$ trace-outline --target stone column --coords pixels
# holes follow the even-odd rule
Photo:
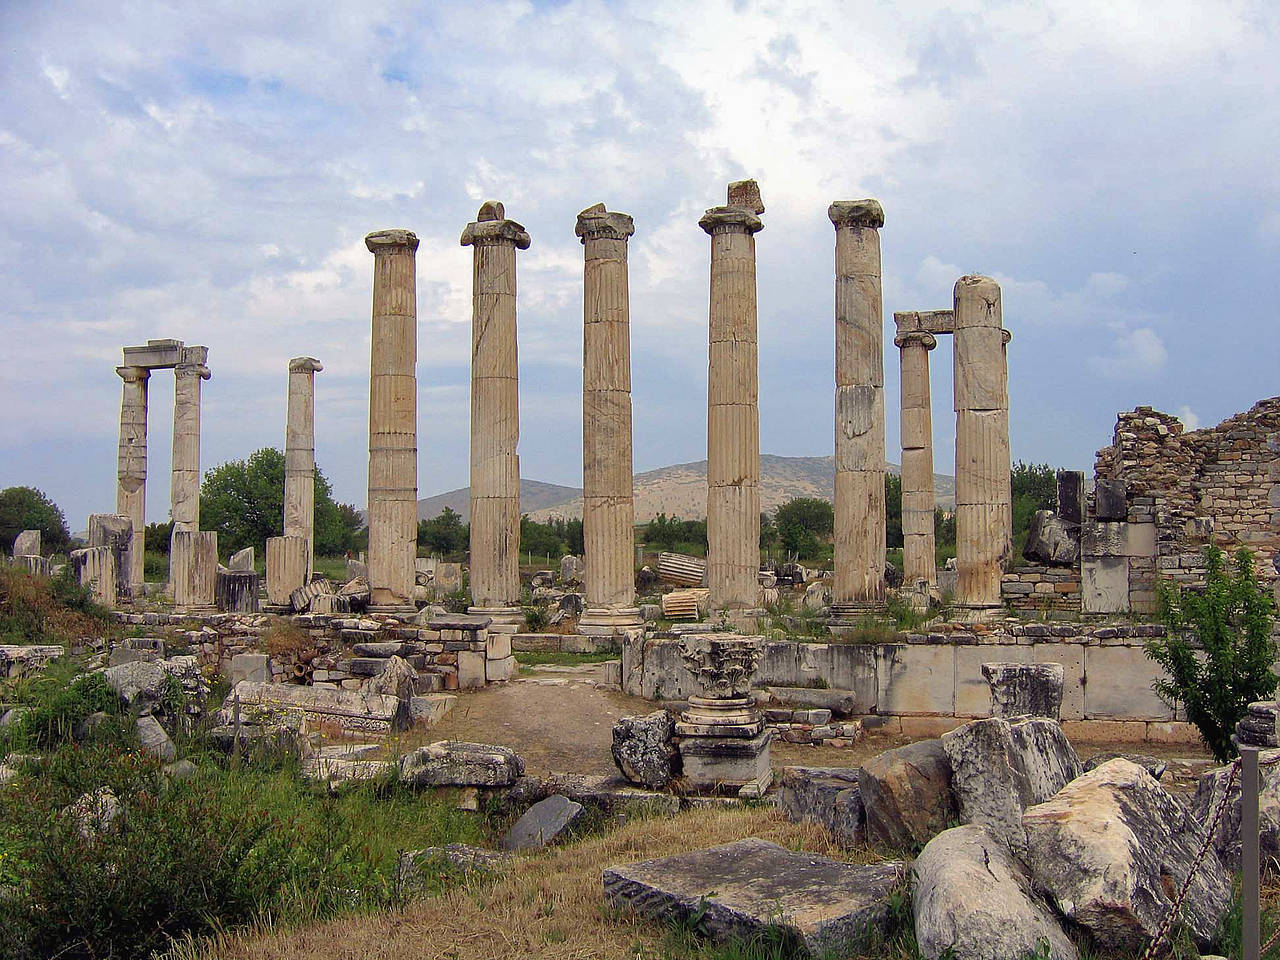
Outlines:
[[[759,604],[759,482],[758,367],[755,234],[764,227],[758,215],[765,210],[755,181],[742,181],[729,184],[727,205],[708,209],[698,224],[711,236],[709,331],[708,419],[708,548],[707,581],[712,609],[751,609]]]
[[[211,376],[206,364],[208,351],[205,346],[183,347],[181,361],[174,367],[175,395],[173,430],[171,484],[171,518],[173,522],[170,555],[170,591],[177,584],[188,580],[191,572],[184,565],[192,555],[188,552],[173,550],[172,534],[199,532],[200,470],[201,384]]]
[[[998,609],[1001,605],[1001,576],[1012,550],[1010,524],[1011,500],[1005,347],[1000,288],[993,279],[982,276],[965,276],[956,283],[954,291],[954,404],[957,418],[956,445],[957,605],[975,610]]]
[[[627,254],[629,237],[634,233],[633,219],[627,214],[608,212],[601,203],[579,213],[575,231],[584,245],[583,457],[583,512],[586,606],[578,628],[581,633],[606,634],[643,625],[634,599],[634,506],[632,482],[632,432],[629,300]]]
[[[145,544],[145,507],[147,464],[147,401],[150,372],[146,367],[122,366],[115,369],[123,382],[118,455],[117,513],[131,518],[132,528],[126,553],[126,567],[123,577],[132,595],[140,597],[143,591]]]
[[[884,602],[884,572],[886,544],[885,485],[885,436],[880,229],[884,222],[883,209],[875,199],[831,203],[827,213],[836,231],[836,357],[834,551],[833,607],[870,607]]]
[[[289,364],[285,458],[285,472],[283,536],[304,538],[307,542],[307,579],[314,568],[314,489],[315,478],[314,437],[314,374],[324,369],[318,360],[308,357],[293,358]]]
[[[904,584],[910,588],[924,581],[930,587],[937,586],[934,524],[935,500],[932,440],[929,352],[937,346],[936,337],[916,327],[917,314],[894,314],[898,332],[893,343],[900,348],[902,480],[902,526],[904,537]]]
[[[370,606],[385,611],[412,610],[417,531],[416,313],[416,252],[420,240],[408,230],[392,229],[366,235],[366,246],[374,255],[369,428],[368,503],[368,574],[371,590]]]
[[[171,584],[173,589],[175,610],[179,612],[195,612],[212,611],[215,607],[215,596],[218,561],[216,532],[188,531],[174,531],[171,543],[171,552],[175,557],[170,569],[177,572]]]
[[[470,527],[470,582],[474,613],[491,616],[495,626],[511,626],[524,622],[520,608],[519,553],[520,526],[518,441],[519,435],[516,287],[516,251],[529,248],[530,236],[519,223],[506,219],[503,204],[488,201],[481,206],[476,221],[466,225],[459,242],[473,248],[473,315],[471,400]]]

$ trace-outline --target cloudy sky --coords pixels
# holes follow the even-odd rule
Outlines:
[[[371,263],[361,238],[374,229],[403,226],[418,233],[419,492],[424,496],[467,484],[470,254],[457,239],[483,199],[499,199],[534,239],[518,263],[523,475],[577,486],[580,482],[581,247],[572,232],[577,211],[599,201],[636,217],[631,256],[636,469],[704,458],[708,241],[696,221],[735,178],[756,177],[767,207],[758,246],[762,450],[788,456],[832,453],[833,230],[825,215],[829,201],[873,196],[882,201],[889,459],[898,461],[897,366],[891,311],[947,307],[958,275],[987,272],[1003,284],[1014,457],[1088,470],[1121,410],[1147,403],[1207,426],[1280,391],[1280,37],[1280,15],[1271,3],[1079,1],[1056,3],[441,2],[103,3],[0,3],[0,335],[6,349],[0,387],[0,485],[35,484],[56,498],[77,530],[88,512],[114,510],[120,347],[166,336],[208,345],[213,379],[204,386],[203,466],[283,443],[287,359],[312,354],[326,365],[317,378],[317,458],[343,500],[365,503]],[[152,379],[150,520],[167,517],[172,378]],[[936,464],[949,473],[953,438],[949,342],[933,352]]]

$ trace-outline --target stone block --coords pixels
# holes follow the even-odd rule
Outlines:
[[[674,721],[664,709],[642,716],[621,717],[613,726],[611,752],[615,763],[628,782],[651,789],[662,789],[679,771],[679,755],[673,743]]]
[[[1082,471],[1060,470],[1057,473],[1057,514],[1063,521],[1078,525],[1083,523],[1086,503],[1085,494],[1085,476]]]
[[[486,638],[485,656],[491,660],[501,660],[512,657],[511,634],[489,633]]]
[[[303,537],[271,537],[266,542],[266,583],[269,602],[277,606],[289,606],[292,593],[306,584],[309,560],[307,539]]]
[[[825,827],[842,845],[852,848],[863,844],[865,816],[856,768],[827,768],[790,766],[783,769],[779,794],[779,807],[791,822],[815,822]]]
[[[682,739],[678,745],[685,782],[695,790],[714,790],[724,788],[737,788],[752,783],[767,783],[771,776],[769,746],[774,733],[767,729],[753,737],[731,737],[689,736]]]
[[[268,682],[271,676],[270,659],[267,654],[253,653],[241,653],[232,656],[230,666],[230,679],[233,685],[243,680],[258,682]]]
[[[332,722],[348,730],[382,732],[403,730],[410,725],[409,703],[392,696],[366,694],[357,690],[345,689],[350,681],[343,681],[343,689],[332,690],[289,684],[264,683],[245,680],[236,684],[220,712],[221,723],[234,722],[234,705],[238,701],[242,719],[259,718],[300,718],[315,722]]]
[[[225,612],[255,613],[259,610],[259,580],[255,571],[251,570],[218,570],[215,579],[215,602],[218,610]]]
[[[523,774],[524,766],[522,759],[510,749],[500,746],[459,741],[439,741],[408,753],[401,759],[399,777],[401,781],[417,787],[459,786],[488,787],[509,787]]]
[[[486,682],[486,658],[484,653],[466,650],[457,651],[458,658],[458,679],[459,689],[463,690],[483,688]]]
[[[925,843],[954,818],[956,810],[951,784],[951,766],[939,740],[923,740],[879,754],[863,765],[858,774],[861,801],[865,809],[867,836],[869,842],[902,849]]]
[[[736,937],[747,941],[778,925],[790,931],[810,953],[819,956],[847,955],[858,950],[867,938],[883,931],[888,920],[888,896],[905,874],[903,863],[895,861],[867,866],[843,863],[808,853],[797,853],[754,837],[661,859],[611,867],[604,872],[604,892],[609,903],[667,923],[676,918],[695,922],[700,933],[721,941]]]
[[[1101,521],[1121,521],[1127,519],[1127,489],[1124,481],[1098,478],[1095,483],[1095,518]]]
[[[517,662],[515,656],[510,656],[500,659],[486,659],[485,664],[486,682],[501,682],[509,680],[515,675],[517,668]]]
[[[1063,690],[1060,716],[1062,720],[1078,720],[1084,717],[1085,676],[1084,671],[1084,643],[1049,642],[1030,645],[1032,663],[1061,663],[1063,670]]]
[[[12,557],[28,556],[41,556],[41,530],[24,530],[17,535],[13,544]]]
[[[956,647],[948,645],[881,644],[876,646],[878,691],[876,700],[877,712],[901,715],[920,714],[955,714]]]
[[[582,805],[561,795],[553,795],[536,803],[523,814],[503,837],[501,844],[503,851],[524,851],[541,849],[562,839],[581,818],[584,812]]]
[[[982,671],[991,688],[991,715],[1004,718],[1031,716],[1059,719],[1063,692],[1064,670],[1060,663],[1040,663],[1032,664],[996,661],[983,663]]]
[[[1098,557],[1083,559],[1081,565],[1081,600],[1083,613],[1120,613],[1129,611],[1129,562],[1127,557]]]
[[[1118,646],[1105,645],[1085,647],[1085,716],[1091,719],[1144,720],[1174,720],[1172,710],[1160,700],[1151,687],[1152,681],[1165,675],[1145,654],[1141,646]]]
[[[989,684],[982,672],[982,664],[994,660],[1014,662],[1031,662],[1033,647],[1023,644],[1008,644],[960,646],[955,647],[955,713],[956,717],[975,718],[991,716],[991,696]]]
[[[250,546],[233,553],[229,559],[227,566],[229,570],[236,571],[254,571],[255,567],[255,553],[254,548]]]
[[[1153,559],[1156,554],[1156,524],[1147,522],[1138,523],[1090,521],[1084,524],[1081,535],[1081,553],[1085,558],[1108,557],[1129,557]]]

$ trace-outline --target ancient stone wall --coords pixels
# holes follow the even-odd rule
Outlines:
[[[1177,418],[1145,406],[1118,415],[1113,444],[1097,452],[1095,510],[1099,496],[1107,497],[1102,481],[1122,482],[1127,524],[1155,524],[1155,564],[1149,571],[1130,563],[1130,594],[1139,609],[1153,599],[1155,573],[1188,584],[1203,578],[1202,548],[1210,537],[1229,552],[1243,545],[1256,554],[1259,577],[1275,585],[1280,554],[1280,471],[1276,467],[1280,444],[1280,396],[1260,401],[1249,410],[1212,427],[1187,432]]]
[[[1054,617],[1077,617],[1081,610],[1081,580],[1079,567],[1022,566],[1002,575],[1001,592],[1004,603],[1020,614]]]

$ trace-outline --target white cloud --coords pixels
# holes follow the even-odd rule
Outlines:
[[[1150,378],[1163,369],[1168,358],[1168,353],[1159,335],[1150,327],[1141,327],[1130,331],[1120,333],[1115,337],[1110,354],[1089,357],[1089,366],[1100,376],[1115,379],[1141,379]]]
[[[1199,429],[1201,422],[1200,418],[1195,414],[1189,405],[1183,404],[1177,408],[1175,412],[1177,416],[1183,423],[1188,431],[1193,431]]]

